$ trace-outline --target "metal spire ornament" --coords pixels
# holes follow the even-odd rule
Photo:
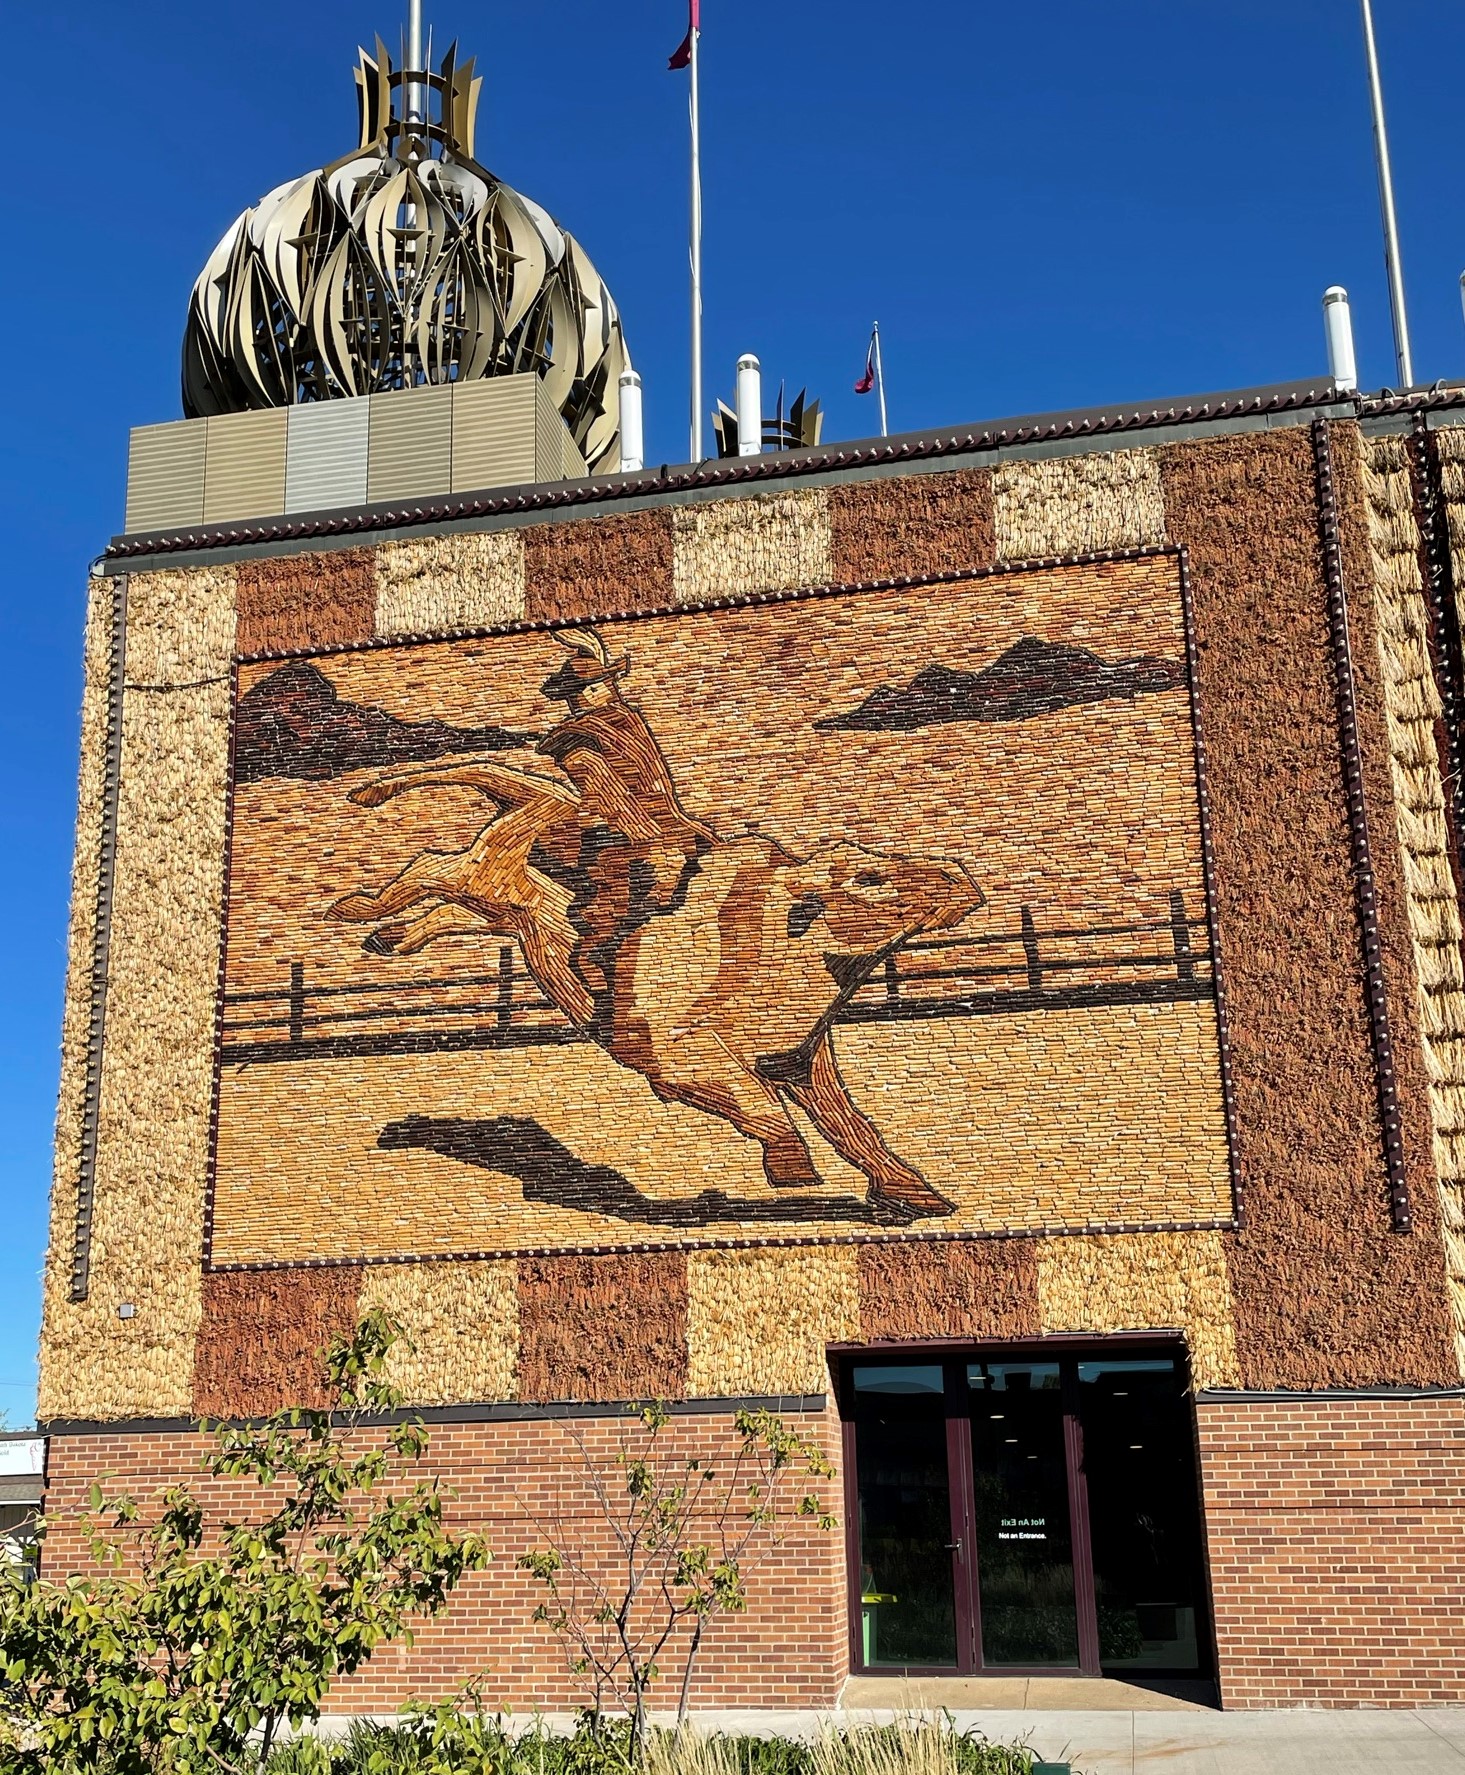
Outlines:
[[[616,305],[584,249],[538,205],[498,180],[474,159],[474,124],[481,82],[452,45],[435,72],[422,52],[420,3],[413,0],[404,65],[396,69],[379,37],[373,56],[361,50],[356,75],[360,141],[352,154],[272,190],[233,224],[210,256],[191,294],[181,377],[185,414],[196,417],[529,372],[538,373],[591,469],[618,465],[618,378],[630,366]]]

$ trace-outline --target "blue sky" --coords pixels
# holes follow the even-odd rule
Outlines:
[[[753,349],[770,377],[823,398],[827,438],[866,436],[878,427],[873,399],[853,395],[872,318],[882,322],[892,429],[934,428],[1014,413],[1236,387],[1318,374],[1326,364],[1318,298],[1332,281],[1351,290],[1365,387],[1393,378],[1358,10],[1351,0],[1052,0],[1040,5],[947,0],[900,8],[857,0],[703,0],[707,397],[731,396],[736,356]],[[179,417],[177,356],[189,287],[208,250],[237,213],[278,182],[338,156],[355,144],[351,68],[357,42],[400,32],[396,0],[109,5],[78,1],[13,14],[11,121],[28,163],[10,204],[12,343],[1,481],[13,543],[0,659],[6,792],[0,799],[0,926],[8,940],[0,1037],[0,1407],[14,1425],[30,1418],[57,1055],[75,777],[82,589],[86,565],[121,525],[128,426]],[[522,0],[516,5],[427,0],[439,43],[456,34],[485,77],[478,157],[576,232],[615,292],[646,391],[648,461],[686,456],[686,79],[664,68],[685,27],[685,0]],[[1418,379],[1465,377],[1458,96],[1465,69],[1465,9],[1446,0],[1376,0]]]

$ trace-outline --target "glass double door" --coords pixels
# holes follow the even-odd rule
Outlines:
[[[1177,1357],[1168,1354],[1038,1359],[986,1354],[924,1362],[854,1361],[845,1376],[844,1406],[852,1461],[851,1576],[856,1594],[856,1663],[868,1670],[1148,1672],[1199,1675],[1205,1667],[1204,1572],[1190,1424]]]

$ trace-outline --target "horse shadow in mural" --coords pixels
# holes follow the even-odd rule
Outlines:
[[[412,1115],[383,1127],[376,1146],[385,1151],[424,1150],[510,1176],[521,1184],[526,1201],[598,1214],[642,1225],[689,1230],[716,1222],[784,1224],[805,1223],[812,1219],[869,1222],[867,1205],[855,1196],[780,1195],[775,1197],[736,1197],[721,1189],[707,1188],[690,1197],[663,1199],[645,1194],[614,1167],[587,1163],[532,1118],[508,1116],[479,1119]]]

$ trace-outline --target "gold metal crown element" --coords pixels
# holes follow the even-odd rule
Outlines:
[[[183,402],[186,415],[196,417],[529,372],[539,375],[591,469],[618,461],[618,378],[630,362],[614,300],[583,248],[538,205],[498,180],[474,159],[474,121],[481,82],[451,46],[437,71],[396,69],[379,38],[374,57],[362,50],[356,74],[361,139],[354,153],[275,189],[237,219],[210,256],[192,292],[183,353]]]

